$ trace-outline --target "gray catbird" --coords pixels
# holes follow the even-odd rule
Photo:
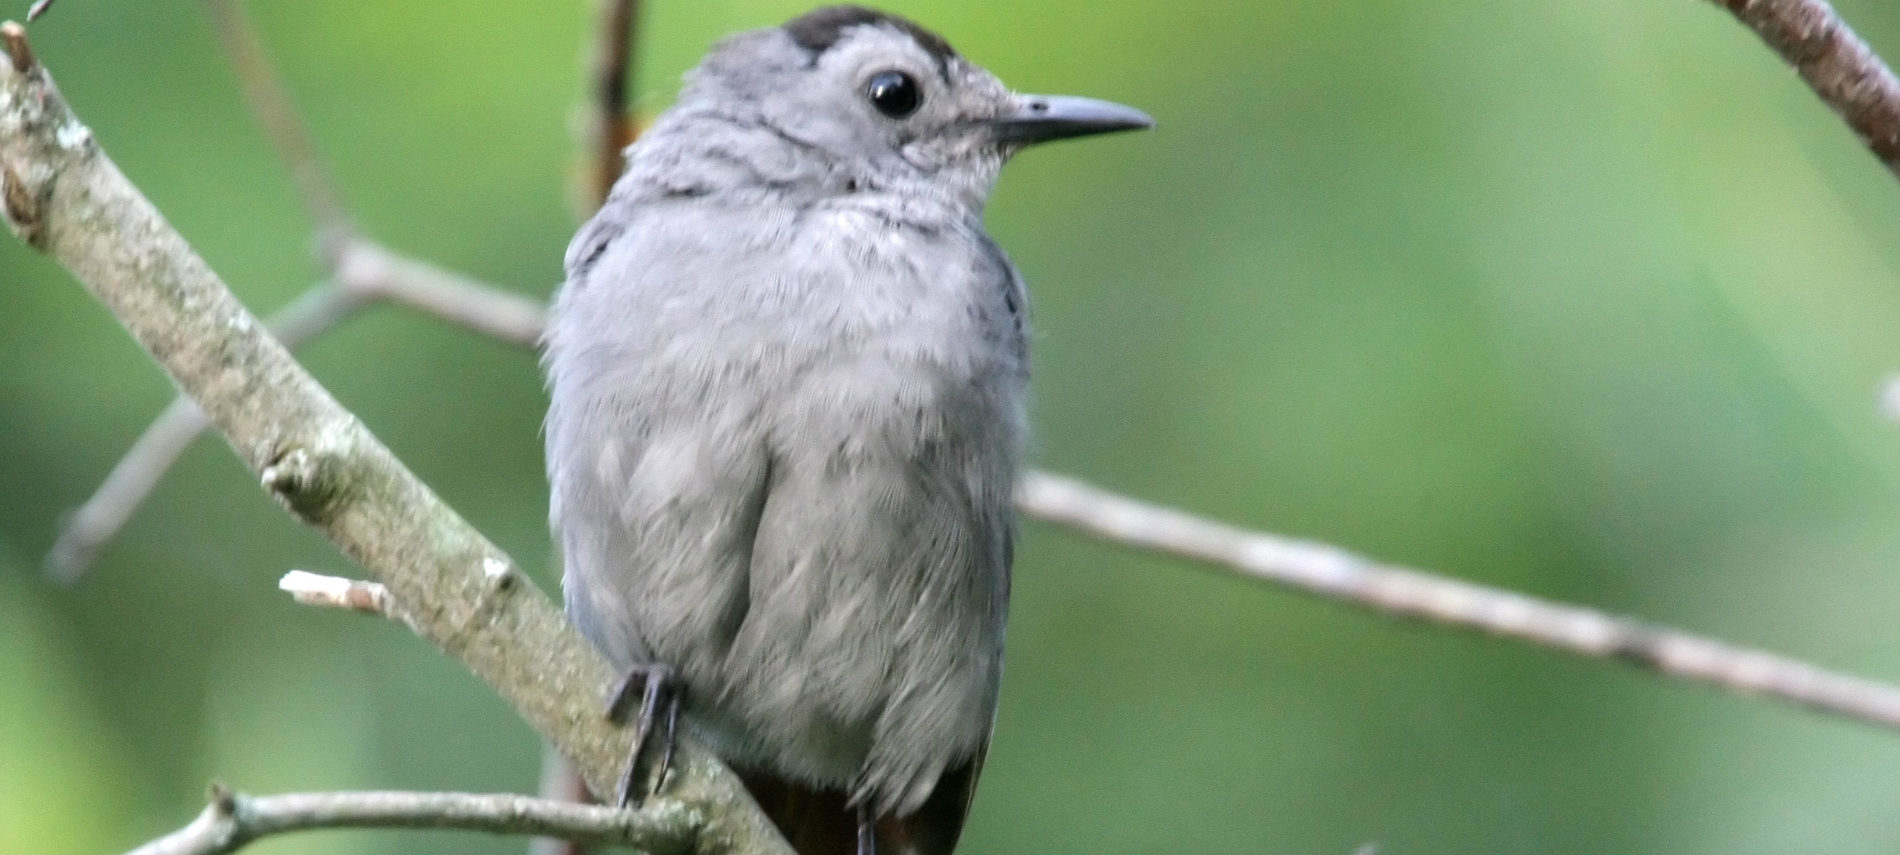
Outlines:
[[[861,7],[837,6],[721,41],[689,76],[678,99],[629,150],[629,164],[604,206],[570,244],[545,348],[552,403],[546,426],[553,520],[564,552],[566,605],[577,626],[628,673],[644,733],[662,731],[670,753],[672,715],[731,764],[800,853],[949,853],[961,828],[996,711],[1012,550],[1012,490],[1022,437],[1027,369],[1024,285],[980,221],[995,178],[1010,155],[1035,142],[1150,126],[1135,109],[1083,98],[1017,95],[914,22]]]

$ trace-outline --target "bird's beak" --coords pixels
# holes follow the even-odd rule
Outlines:
[[[1014,113],[991,121],[990,125],[998,142],[1013,145],[1027,145],[1068,138],[1153,127],[1155,121],[1144,112],[1117,103],[1081,97],[1028,95],[1018,97],[1018,107]]]

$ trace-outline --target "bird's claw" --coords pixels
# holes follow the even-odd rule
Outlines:
[[[635,720],[635,735],[627,764],[616,789],[614,804],[620,807],[636,806],[663,785],[674,754],[677,720],[683,689],[671,667],[656,663],[631,667],[610,695],[607,706],[607,717],[616,723],[625,724],[634,699],[638,698],[639,706]],[[652,786],[636,793],[635,784],[643,756],[656,727],[660,729],[661,752],[656,773],[651,776]]]

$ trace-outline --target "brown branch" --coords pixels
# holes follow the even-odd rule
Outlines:
[[[1723,7],[1760,36],[1789,66],[1793,67],[1814,92],[1843,119],[1888,169],[1900,176],[1900,82],[1877,54],[1852,30],[1824,0],[1710,0]]]
[[[631,110],[630,95],[634,85],[635,51],[638,44],[639,3],[635,0],[598,0],[594,47],[589,69],[593,99],[588,131],[592,141],[592,165],[588,189],[588,214],[603,202],[624,169],[624,149],[633,142],[638,130]]]
[[[466,830],[509,835],[545,835],[592,843],[631,846],[652,855],[683,855],[694,851],[698,828],[704,821],[692,807],[660,798],[638,812],[513,795],[436,792],[359,792],[303,793],[254,797],[214,787],[209,805],[190,825],[131,851],[130,855],[224,855],[270,835],[317,829],[357,828]]]
[[[6,26],[0,28],[0,42],[3,42],[11,64],[15,72],[25,73],[37,65],[37,61],[25,35],[24,28],[9,20]]]
[[[326,253],[336,251],[336,245],[355,233],[338,191],[317,153],[310,135],[279,78],[265,56],[261,42],[241,2],[237,0],[206,0],[206,6],[250,107],[293,176],[304,201],[317,223],[318,246]]]
[[[21,239],[65,265],[202,408],[271,494],[385,584],[417,632],[484,679],[540,733],[562,750],[599,792],[611,791],[627,756],[632,734],[606,720],[600,706],[614,675],[602,656],[567,624],[557,608],[516,570],[514,562],[444,504],[294,361],[107,157],[38,64],[15,72],[12,57],[0,77],[0,199],[8,225]],[[699,809],[705,818],[701,851],[783,853],[788,851],[732,774],[700,745],[684,739],[668,795]],[[11,41],[23,40],[17,23],[0,29]]]

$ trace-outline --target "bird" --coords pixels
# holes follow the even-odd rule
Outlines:
[[[1029,361],[1025,283],[983,226],[984,207],[1006,160],[1035,143],[1152,126],[1152,118],[1128,106],[1083,97],[1019,95],[921,25],[887,12],[845,4],[723,38],[686,77],[678,97],[627,150],[627,165],[603,205],[572,239],[542,345],[550,403],[545,429],[551,524],[564,559],[564,601],[572,621],[627,677],[610,706],[617,719],[638,714],[635,747],[617,801],[642,799],[641,777],[663,787],[676,726],[728,763],[800,855],[944,855],[952,851],[966,818],[997,710],[1014,539],[1013,490],[1025,439]]]

